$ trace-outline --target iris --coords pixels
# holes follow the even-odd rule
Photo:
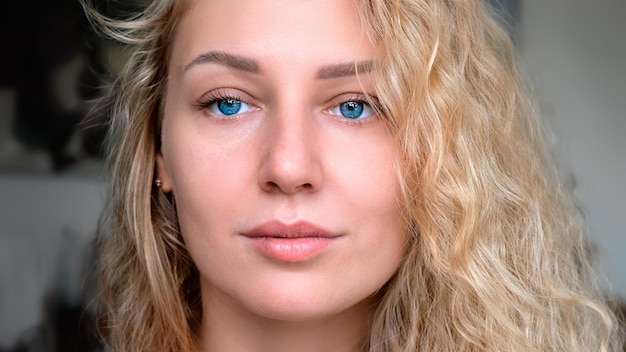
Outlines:
[[[341,115],[347,118],[351,119],[355,119],[360,118],[364,110],[364,103],[356,101],[343,102],[345,103],[340,104],[340,109]]]
[[[219,111],[220,112],[225,115],[233,115],[239,113],[241,109],[242,102],[238,100],[234,99],[224,99],[217,102],[217,107]]]

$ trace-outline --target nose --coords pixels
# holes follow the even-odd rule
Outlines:
[[[311,193],[319,190],[323,182],[321,159],[322,155],[315,124],[310,116],[306,114],[291,114],[278,112],[268,118],[267,131],[264,135],[263,148],[262,153],[263,157],[258,176],[258,183],[262,190],[273,193],[279,193],[291,195],[298,193]]]

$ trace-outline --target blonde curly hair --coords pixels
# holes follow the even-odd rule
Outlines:
[[[541,128],[515,63],[515,51],[510,40],[481,0],[357,0],[363,26],[378,50],[373,71],[376,94],[396,146],[397,172],[402,189],[404,217],[411,231],[407,254],[396,275],[383,287],[365,350],[391,352],[430,351],[618,351],[623,340],[618,322],[597,286],[583,236],[581,219],[570,195],[560,183],[543,141]],[[136,49],[112,90],[109,153],[110,190],[108,204],[102,219],[98,243],[100,286],[100,326],[105,341],[114,351],[194,351],[202,313],[198,273],[181,240],[171,196],[163,194],[153,184],[156,151],[160,148],[160,118],[166,87],[169,49],[176,35],[176,26],[189,1],[155,0],[138,16],[117,22],[100,15],[91,4],[84,4],[92,23],[105,34]]]

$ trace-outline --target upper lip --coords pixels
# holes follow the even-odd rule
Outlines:
[[[318,226],[305,221],[299,221],[294,223],[288,224],[276,220],[272,220],[255,227],[244,233],[244,236],[253,238],[260,237],[289,238],[304,238],[308,237],[329,238],[339,237],[339,235],[326,230]]]

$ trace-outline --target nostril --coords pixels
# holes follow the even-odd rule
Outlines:
[[[291,187],[287,184],[282,185],[276,182],[272,181],[265,182],[265,190],[268,191],[278,190],[278,191],[289,194],[300,191],[309,191],[315,188],[312,183],[305,183],[297,185]]]
[[[289,131],[278,133],[278,136],[271,135],[260,156],[260,162],[257,178],[258,184],[265,192],[278,192],[289,194],[300,192],[314,192],[323,184],[321,157],[314,140],[308,140],[313,137],[301,138],[303,133],[294,134]]]
[[[269,190],[270,189],[280,188],[278,184],[272,181],[268,181],[266,184]]]

